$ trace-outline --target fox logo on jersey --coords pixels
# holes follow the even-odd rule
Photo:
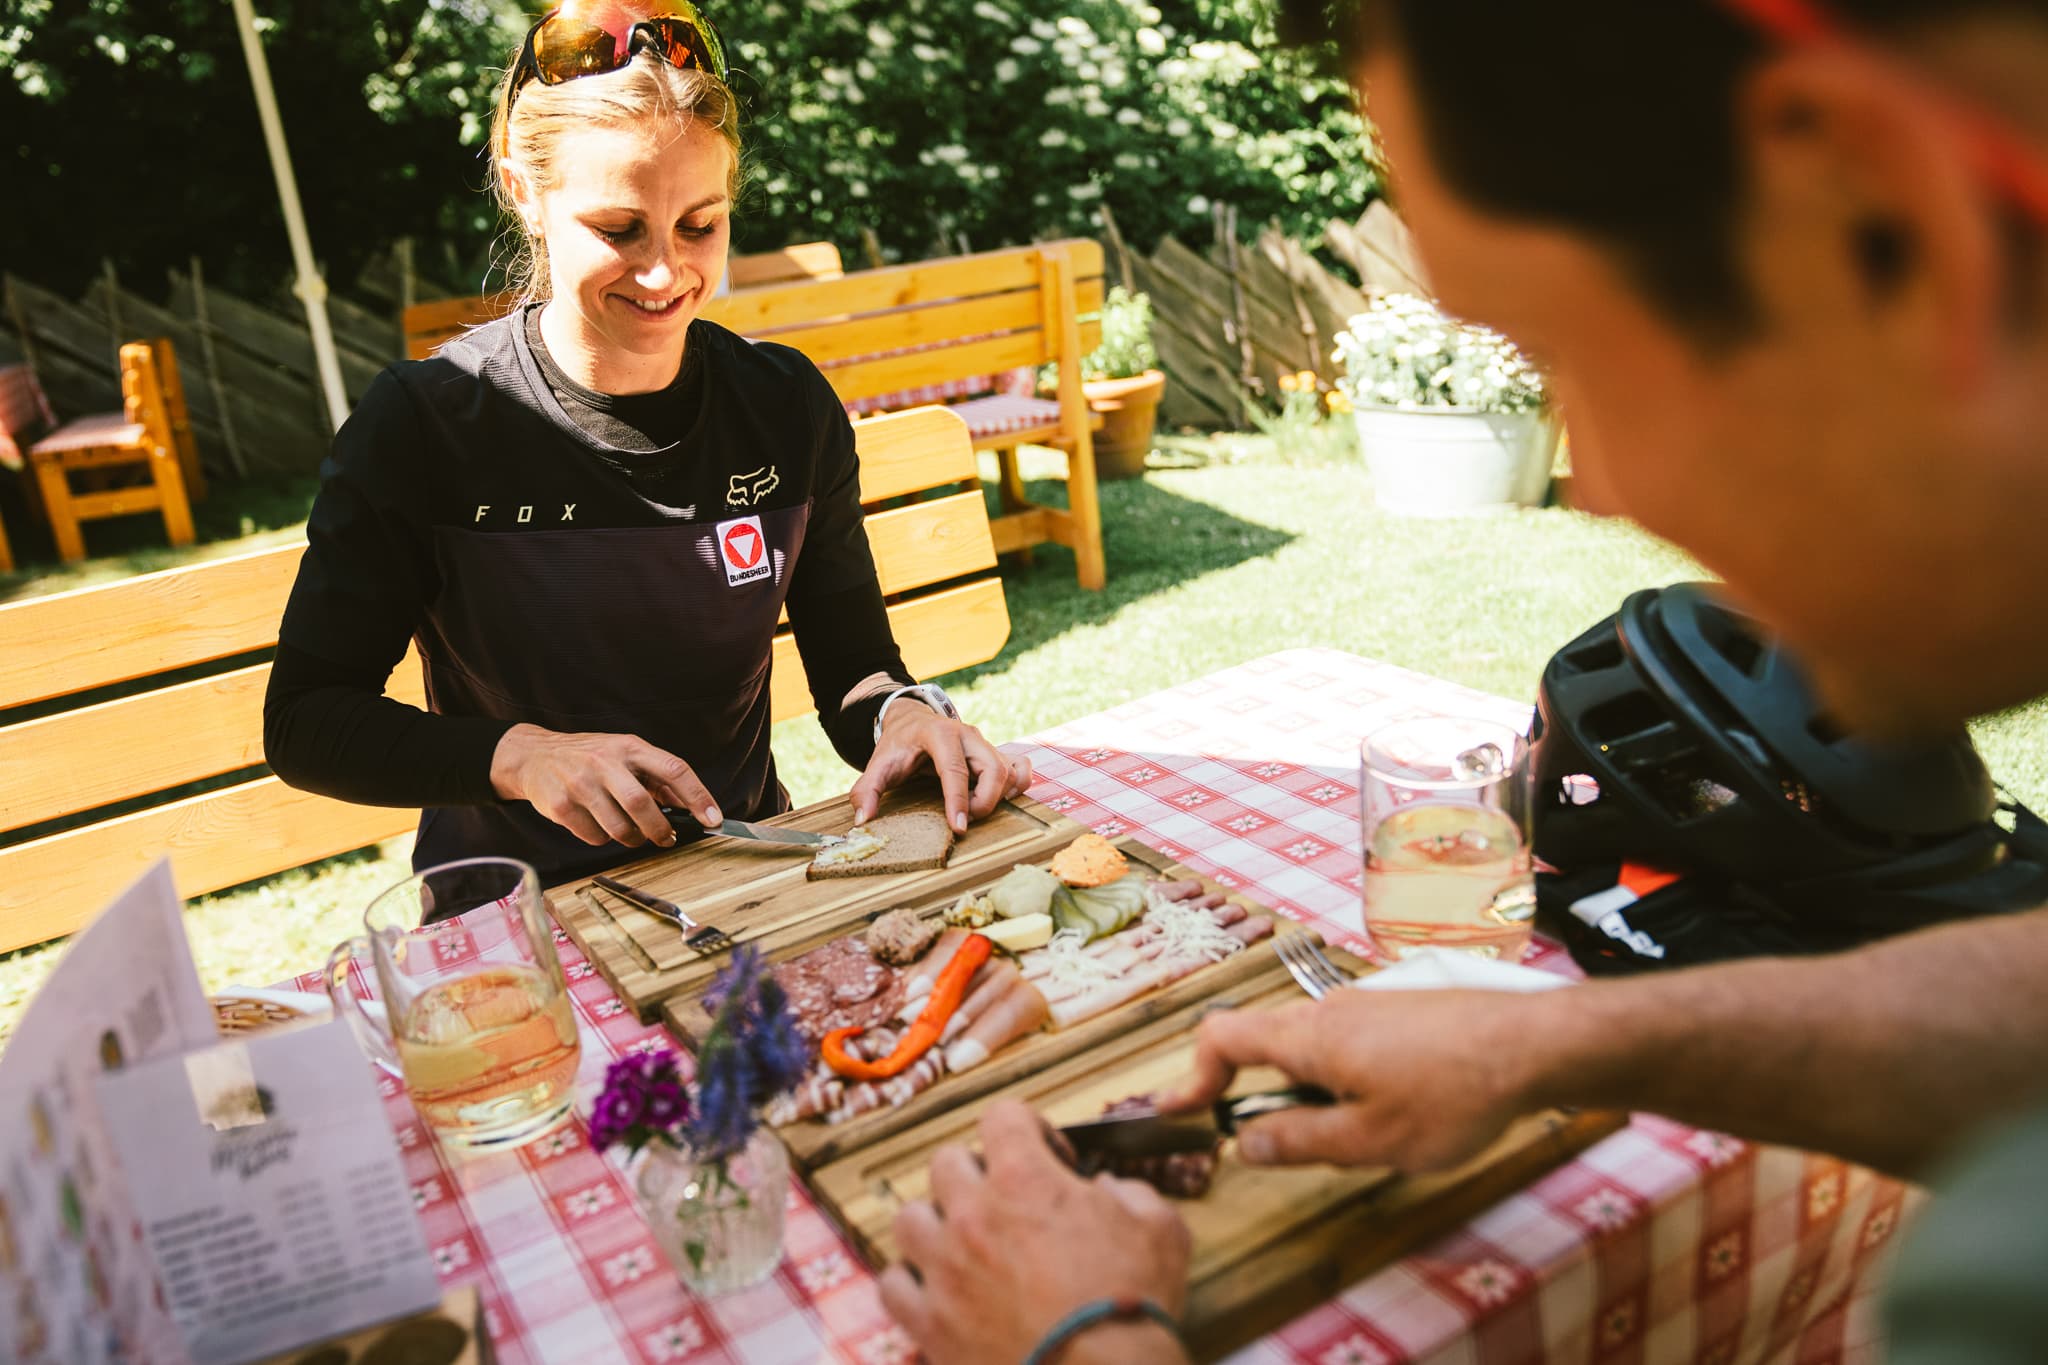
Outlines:
[[[756,505],[779,486],[779,478],[776,467],[770,465],[748,473],[730,476],[727,501],[730,506]]]

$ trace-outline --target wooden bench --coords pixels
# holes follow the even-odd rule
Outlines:
[[[401,312],[406,359],[423,359],[468,328],[495,320],[511,308],[517,297],[509,293],[436,300],[412,305]],[[799,243],[776,251],[731,256],[727,267],[727,287],[733,291],[798,280],[841,278],[844,272],[840,252],[832,242]]]
[[[1097,242],[1071,240],[837,275],[754,285],[713,300],[702,315],[745,336],[793,345],[819,365],[851,411],[875,403],[905,406],[959,393],[979,395],[951,404],[968,422],[976,448],[997,453],[1000,515],[991,523],[999,553],[1022,552],[1049,540],[1072,548],[1081,586],[1099,590],[1107,580],[1092,437],[1101,419],[1091,411],[1083,387],[1079,361],[1100,341],[1104,257]],[[501,315],[510,298],[493,296],[418,305],[406,312],[407,355],[420,359],[461,330]],[[1016,450],[1025,443],[1062,449],[1068,462],[1068,507],[1034,505],[1025,495]],[[1058,367],[1056,398],[985,393],[1004,371],[1047,364]]]
[[[157,857],[170,852],[181,895],[201,895],[396,836],[415,827],[417,811],[357,806],[291,789],[263,768],[262,701],[281,615],[304,548],[298,543],[0,607],[0,952],[71,932]],[[927,407],[856,424],[867,526],[895,634],[911,672],[926,678],[992,659],[1008,639],[1009,619],[970,442],[960,417]],[[777,720],[807,713],[812,702],[793,638],[786,629],[775,639],[771,694]],[[423,705],[422,670],[411,656],[392,674],[391,696]],[[209,779],[232,781],[196,795],[180,789]],[[207,677],[178,679],[198,665],[216,666]],[[76,828],[52,829],[53,823],[83,816]]]
[[[1080,585],[1099,591],[1106,580],[1092,433],[1099,420],[1087,404],[1079,362],[1099,343],[1104,259],[1099,243],[1078,238],[851,273],[837,280],[768,285],[711,301],[703,315],[749,338],[793,345],[820,366],[842,400],[850,404],[927,385],[976,380],[1019,367],[1056,366],[1057,397],[990,395],[950,405],[968,422],[977,449],[997,452],[1002,513],[991,524],[999,554],[1051,541],[1074,550]],[[1015,452],[1022,443],[1055,447],[1068,457],[1068,507],[1034,505],[1026,498]]]
[[[28,366],[10,366],[0,380],[0,462],[20,469],[24,455],[61,559],[70,562],[85,558],[82,522],[154,510],[161,513],[171,545],[189,545],[195,537],[189,503],[206,493],[172,344],[166,337],[124,344],[119,351],[124,411],[95,415],[55,425],[47,401]],[[109,483],[108,471],[139,465],[147,482]],[[98,486],[75,489],[72,476]],[[38,437],[33,432],[54,424],[54,429]]]

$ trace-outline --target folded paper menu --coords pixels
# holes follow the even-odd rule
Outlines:
[[[0,1360],[45,1365],[132,1361],[233,1364],[433,1305],[440,1295],[374,1083],[353,1043],[338,1025],[221,1041],[191,957],[169,864],[160,862],[74,939],[23,1017],[0,1060]]]

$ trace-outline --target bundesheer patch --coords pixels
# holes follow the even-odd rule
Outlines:
[[[735,586],[769,576],[772,568],[759,516],[749,516],[717,524],[715,533],[721,560],[730,586]]]

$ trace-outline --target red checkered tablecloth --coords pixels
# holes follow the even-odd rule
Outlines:
[[[1873,1292],[1912,1197],[1902,1185],[1837,1160],[1749,1144],[1645,1116],[1429,1248],[1357,1284],[1232,1358],[1247,1365],[1523,1365],[1527,1362],[1854,1362],[1879,1358]],[[633,1362],[898,1362],[912,1359],[909,1342],[881,1310],[871,1275],[807,1195],[792,1184],[785,1261],[761,1287],[704,1302],[670,1276],[618,1166],[590,1150],[580,1123],[515,1153],[452,1160],[430,1141],[398,1084],[386,1081],[383,1091],[428,1240],[446,1285],[477,1285],[503,1365]],[[1523,724],[1529,708],[1333,650],[1295,650],[1269,656],[1008,745],[1036,763],[1035,798],[1107,833],[1130,833],[1365,955],[1357,888],[1356,740],[1377,723],[1409,715],[1467,712]],[[557,933],[584,1040],[579,1112],[587,1112],[607,1062],[626,1050],[662,1045],[660,1030],[639,1025],[567,939]],[[472,916],[452,928],[441,952],[490,959],[506,952],[504,926]],[[1530,961],[1570,974],[1569,958],[1539,939]]]

